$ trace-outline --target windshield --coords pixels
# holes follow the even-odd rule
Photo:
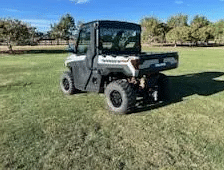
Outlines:
[[[102,53],[114,53],[112,52],[119,53],[130,52],[139,53],[140,51],[140,30],[123,29],[109,28],[102,28],[101,26],[100,31],[100,38],[99,49],[102,50]]]

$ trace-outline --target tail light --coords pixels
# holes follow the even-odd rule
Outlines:
[[[140,60],[141,59],[133,59],[132,58],[131,63],[135,69],[139,70]]]

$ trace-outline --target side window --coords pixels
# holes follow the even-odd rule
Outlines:
[[[87,51],[89,47],[90,43],[90,29],[91,28],[88,27],[84,28],[81,30],[78,42],[77,50],[77,54],[86,54]]]

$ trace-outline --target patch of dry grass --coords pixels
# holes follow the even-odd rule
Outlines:
[[[54,46],[48,45],[50,46],[45,46],[39,45],[41,46],[13,46],[13,50],[19,50],[23,51],[32,50],[63,50],[68,46],[66,45],[58,45]],[[8,51],[8,47],[6,46],[0,46],[0,52],[3,51]]]

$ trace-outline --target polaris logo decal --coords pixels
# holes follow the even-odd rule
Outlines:
[[[154,59],[152,60],[147,60],[143,62],[144,63],[140,65],[139,68],[142,69],[149,68],[150,66],[150,65],[159,63],[159,60],[158,59]]]
[[[166,66],[166,63],[158,63],[160,64],[155,64],[155,67],[159,67]]]

